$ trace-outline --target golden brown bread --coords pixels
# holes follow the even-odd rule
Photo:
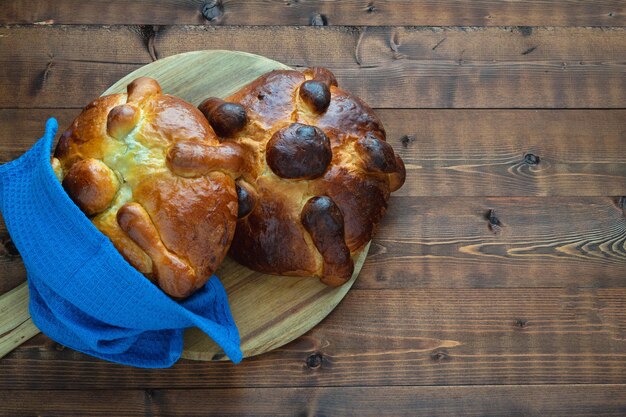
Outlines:
[[[353,273],[352,256],[358,254],[371,239],[386,209],[390,192],[400,188],[405,178],[405,169],[402,161],[386,141],[384,127],[369,106],[356,97],[338,87],[334,75],[324,68],[311,68],[302,73],[297,71],[274,71],[259,78],[223,101],[215,98],[206,99],[199,107],[221,138],[223,144],[237,146],[244,151],[245,159],[240,167],[242,175],[236,180],[239,205],[237,226],[230,253],[236,260],[253,269],[266,273],[287,275],[316,276],[329,285],[336,286],[345,283]],[[210,161],[210,149],[203,145],[196,149],[196,161]],[[199,175],[203,170],[195,168]]]
[[[60,138],[52,164],[65,189],[78,206],[90,217],[94,225],[112,240],[114,245],[133,266],[155,282],[168,294],[177,298],[186,297],[205,283],[223,259],[233,237],[238,212],[237,195],[234,179],[242,165],[238,145],[221,145],[211,127],[198,109],[178,98],[162,94],[159,84],[150,78],[139,78],[128,85],[128,93],[102,97],[89,104]],[[203,148],[199,157],[197,147]]]

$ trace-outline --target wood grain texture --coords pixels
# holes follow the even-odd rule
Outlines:
[[[406,288],[424,288],[571,287],[626,287],[626,213],[617,197],[536,197],[532,198],[454,197],[391,197],[389,209],[374,239],[368,256],[355,287],[365,289]],[[3,268],[0,290],[7,291],[24,281],[25,273],[19,256],[0,253],[0,264]],[[3,225],[0,229],[0,241],[9,243],[10,239]],[[492,209],[499,225],[487,218]]]
[[[432,108],[626,108],[626,28],[429,28],[377,27],[371,28],[227,27],[181,26],[157,28],[114,26],[103,29],[89,26],[28,27],[0,28],[0,89],[6,93],[0,97],[0,108],[82,107],[118,79],[156,57],[161,58],[182,52],[207,48],[238,50],[260,54],[293,67],[327,66],[337,74],[340,85],[358,95],[375,108],[413,107]]]
[[[27,340],[36,335],[39,331],[32,322],[28,309],[28,290],[26,285],[22,285],[4,294],[0,294],[0,358]]]
[[[626,390],[623,385],[584,386],[470,387],[416,387],[344,388],[230,389],[220,390],[220,399],[207,390],[188,390],[183,392],[171,390],[154,392],[151,401],[157,415],[186,416],[208,413],[217,416],[245,415],[250,416],[346,416],[365,417],[426,415],[431,416],[547,416],[583,416],[587,415],[602,416],[620,416],[626,413]]]
[[[215,7],[204,7],[209,1],[197,0],[159,1],[155,0],[102,0],[90,1],[88,8],[79,0],[58,0],[51,2],[44,0],[6,0],[0,10],[0,23],[25,23],[48,22],[68,24],[194,24],[203,23],[215,25],[309,25],[314,21],[328,25],[384,26],[388,25],[435,26],[617,26],[626,24],[626,7],[621,0],[531,0],[508,2],[493,0],[392,0],[363,1],[359,0],[311,1],[223,0]]]
[[[620,199],[607,197],[599,198],[426,198],[392,197],[389,210],[375,238],[358,282],[359,288],[373,288],[528,287],[625,287],[626,281],[626,212]]]
[[[588,196],[622,195],[626,193],[626,110],[594,111],[472,110],[388,110],[378,111],[388,132],[389,140],[400,153],[408,168],[410,179],[397,194],[407,196]]]
[[[0,414],[15,417],[41,415],[88,417],[95,416],[165,416],[169,417],[212,416],[288,417],[299,416],[333,416],[376,417],[383,416],[412,417],[416,415],[483,417],[518,416],[532,417],[555,416],[571,417],[580,416],[623,416],[626,412],[626,386],[622,385],[536,385],[532,386],[515,386],[385,387],[233,388],[214,390],[201,389],[181,390],[101,390],[95,391],[29,390],[0,392]]]
[[[386,129],[388,140],[402,157],[407,167],[409,180],[395,195],[412,196],[604,196],[609,195],[620,196],[626,194],[626,110],[458,110],[378,109],[377,113],[381,118]],[[16,158],[28,149],[40,135],[46,118],[56,116],[62,129],[66,128],[78,113],[79,109],[0,109],[0,161],[5,162]],[[528,159],[532,154],[537,160]]]
[[[119,390],[115,391],[0,391],[0,416],[21,417],[44,416],[67,417],[71,416],[78,417],[114,416],[119,417],[149,416],[164,415],[162,414],[150,414],[153,409],[148,392],[140,390]]]
[[[387,132],[387,138],[404,160],[408,170],[409,181],[395,195],[422,196],[620,196],[626,194],[626,110],[479,110],[379,109],[375,112],[381,117]],[[44,122],[49,117],[56,116],[62,129],[67,128],[80,109],[0,109],[0,162],[5,162],[16,158],[28,149],[42,133]],[[537,160],[529,159],[532,154]]]
[[[620,0],[374,0],[308,1],[224,0],[201,15],[205,0],[98,0],[87,3],[77,0],[5,0],[0,9],[0,24],[24,23],[37,25],[0,27],[0,143],[0,163],[18,156],[40,137],[45,117],[57,116],[63,129],[84,105],[119,78],[155,59],[196,49],[236,49],[263,55],[291,66],[326,65],[338,74],[340,84],[378,108],[391,142],[407,163],[410,182],[395,196],[355,287],[334,312],[310,332],[276,351],[249,359],[238,365],[184,361],[167,370],[140,370],[106,363],[65,348],[40,334],[0,361],[0,415],[280,416],[391,415],[544,416],[626,416],[626,203],[625,196],[626,92],[626,3]],[[0,295],[26,279],[21,259],[0,221]],[[108,26],[58,26],[65,23]],[[403,27],[399,25],[464,27]]]
[[[103,362],[67,349],[61,349],[42,335],[35,338],[0,360],[0,389],[82,389],[194,388],[331,386],[472,385],[489,384],[573,384],[626,383],[626,288],[588,289],[569,288],[369,290],[352,289],[341,304],[318,326],[292,343],[263,355],[245,360],[237,366],[224,362],[199,362],[183,360],[167,370],[135,369]]]

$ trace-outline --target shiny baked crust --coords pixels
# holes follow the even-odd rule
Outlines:
[[[110,95],[96,99],[85,108],[59,140],[51,163],[68,194],[92,221],[97,228],[110,238],[114,245],[130,264],[156,283],[168,294],[177,298],[187,297],[207,281],[225,256],[234,234],[238,208],[234,178],[241,163],[237,147],[220,145],[216,134],[198,109],[179,98],[162,94],[159,84],[151,78],[139,78],[128,85],[128,93]],[[188,175],[189,167],[196,163],[195,148],[202,144],[205,157],[200,175]]]
[[[312,68],[303,72],[282,70],[269,72],[224,100],[209,97],[199,107],[221,137],[222,143],[238,146],[246,154],[241,177],[236,180],[239,202],[239,218],[230,253],[240,263],[261,272],[282,275],[317,276],[328,285],[337,286],[346,282],[353,273],[353,257],[362,251],[373,235],[386,209],[390,193],[401,187],[405,178],[405,170],[402,160],[385,140],[385,132],[381,122],[369,106],[353,95],[339,88],[333,73],[323,68]]]

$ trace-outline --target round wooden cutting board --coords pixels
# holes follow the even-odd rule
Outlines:
[[[369,244],[355,260],[355,271],[350,281],[338,288],[330,288],[311,277],[283,277],[267,275],[251,271],[227,257],[216,273],[227,290],[232,313],[239,328],[244,357],[261,354],[286,344],[311,329],[330,313],[346,294],[354,282],[366,258]],[[103,95],[126,91],[126,85],[139,76],[148,76],[157,80],[165,93],[178,96],[196,105],[209,96],[226,97],[263,74],[275,69],[290,69],[281,63],[259,56],[241,52],[219,51],[197,51],[171,56],[151,63],[127,75],[105,91]],[[189,329],[185,335],[184,358],[199,360],[222,360],[226,358],[220,348],[198,329]]]

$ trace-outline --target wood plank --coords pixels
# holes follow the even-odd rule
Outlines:
[[[599,198],[576,197],[570,198],[424,198],[392,197],[388,213],[381,224],[359,278],[355,284],[356,288],[376,288],[523,287],[624,287],[626,271],[626,213],[616,198],[603,197]],[[496,219],[489,220],[491,212]]]
[[[404,288],[429,288],[560,287],[626,287],[626,215],[617,198],[605,197],[514,198],[434,197],[422,198],[392,197],[387,214],[380,226],[355,287],[363,289]],[[0,293],[10,290],[25,280],[25,271],[20,258],[14,254],[0,252]],[[10,238],[3,224],[0,230],[0,241],[10,248]],[[492,209],[500,225],[491,224],[487,216]]]
[[[623,195],[626,191],[626,112],[621,110],[569,110],[565,111],[497,110],[380,110],[380,114],[389,134],[389,140],[402,156],[409,169],[409,180],[397,195],[414,196],[464,196],[477,195],[500,196],[590,196]]]
[[[539,386],[381,387],[322,388],[318,387],[277,389],[271,388],[208,390],[173,390],[155,391],[152,400],[157,415],[178,416],[184,417],[192,415],[238,416],[342,416],[377,417],[381,416],[412,417],[417,415],[440,416],[549,416],[623,416],[626,412],[626,388],[622,385],[543,386]]]
[[[206,416],[273,416],[343,416],[378,417],[382,415],[405,416],[425,415],[434,416],[542,416],[623,416],[626,411],[626,385],[535,385],[521,386],[375,387],[248,388],[160,390],[104,390],[92,391],[36,390],[0,391],[0,414],[16,417],[37,415],[74,416],[84,417],[105,415],[186,417],[199,415]]]
[[[151,56],[164,57],[177,53],[205,48],[241,50],[267,56],[293,67],[327,66],[337,74],[340,84],[361,97],[374,107],[469,108],[626,108],[626,28],[537,28],[533,29],[497,28],[414,28],[378,27],[370,28],[228,27],[178,26],[153,29],[144,27],[29,26],[0,28],[0,87],[5,93],[0,98],[0,108],[82,107],[119,78],[151,60]]]
[[[148,416],[152,409],[151,402],[148,392],[140,390],[92,391],[29,391],[25,390],[19,391],[3,390],[0,394],[0,415],[13,417],[30,416],[70,416],[81,417],[104,416],[123,416],[127,417],[140,416]]]
[[[380,109],[376,112],[381,118],[387,131],[389,141],[403,158],[407,166],[409,180],[397,195],[410,196],[601,196],[626,194],[626,110],[474,110]],[[42,133],[44,122],[48,117],[56,116],[62,129],[67,128],[80,109],[0,109],[0,162],[5,162],[16,158],[28,149]],[[529,154],[539,159],[529,159]]]
[[[388,25],[433,26],[616,26],[626,25],[626,7],[621,0],[532,0],[509,2],[494,0],[386,0],[366,1],[352,0],[330,1],[315,0],[307,1],[225,0],[217,7],[204,7],[210,1],[194,0],[163,1],[151,0],[102,0],[90,2],[89,7],[85,7],[81,0],[59,0],[52,2],[41,0],[7,0],[0,11],[0,23],[30,23],[51,21],[62,24],[153,24],[161,25],[206,23],[220,25],[310,25],[317,15],[321,24],[334,25],[382,26]]]
[[[62,349],[42,335],[35,337],[0,361],[0,389],[100,389],[321,386],[360,386],[522,384],[626,384],[626,289],[578,289],[572,288],[365,290],[353,289],[326,320],[304,336],[281,348],[256,358],[246,359],[237,366],[227,363],[182,361],[167,370],[141,370],[103,362],[67,349]]]
[[[53,117],[57,119],[59,126],[59,135],[65,129],[69,127],[75,117],[81,112],[81,108],[71,109],[0,109],[0,163],[5,163],[17,158],[29,149],[44,133],[45,123],[48,118]]]
[[[6,294],[1,294],[0,299],[0,358],[27,340],[38,334],[39,330],[34,324],[30,318],[29,309],[29,296],[27,286],[23,285],[16,288],[10,291]]]

